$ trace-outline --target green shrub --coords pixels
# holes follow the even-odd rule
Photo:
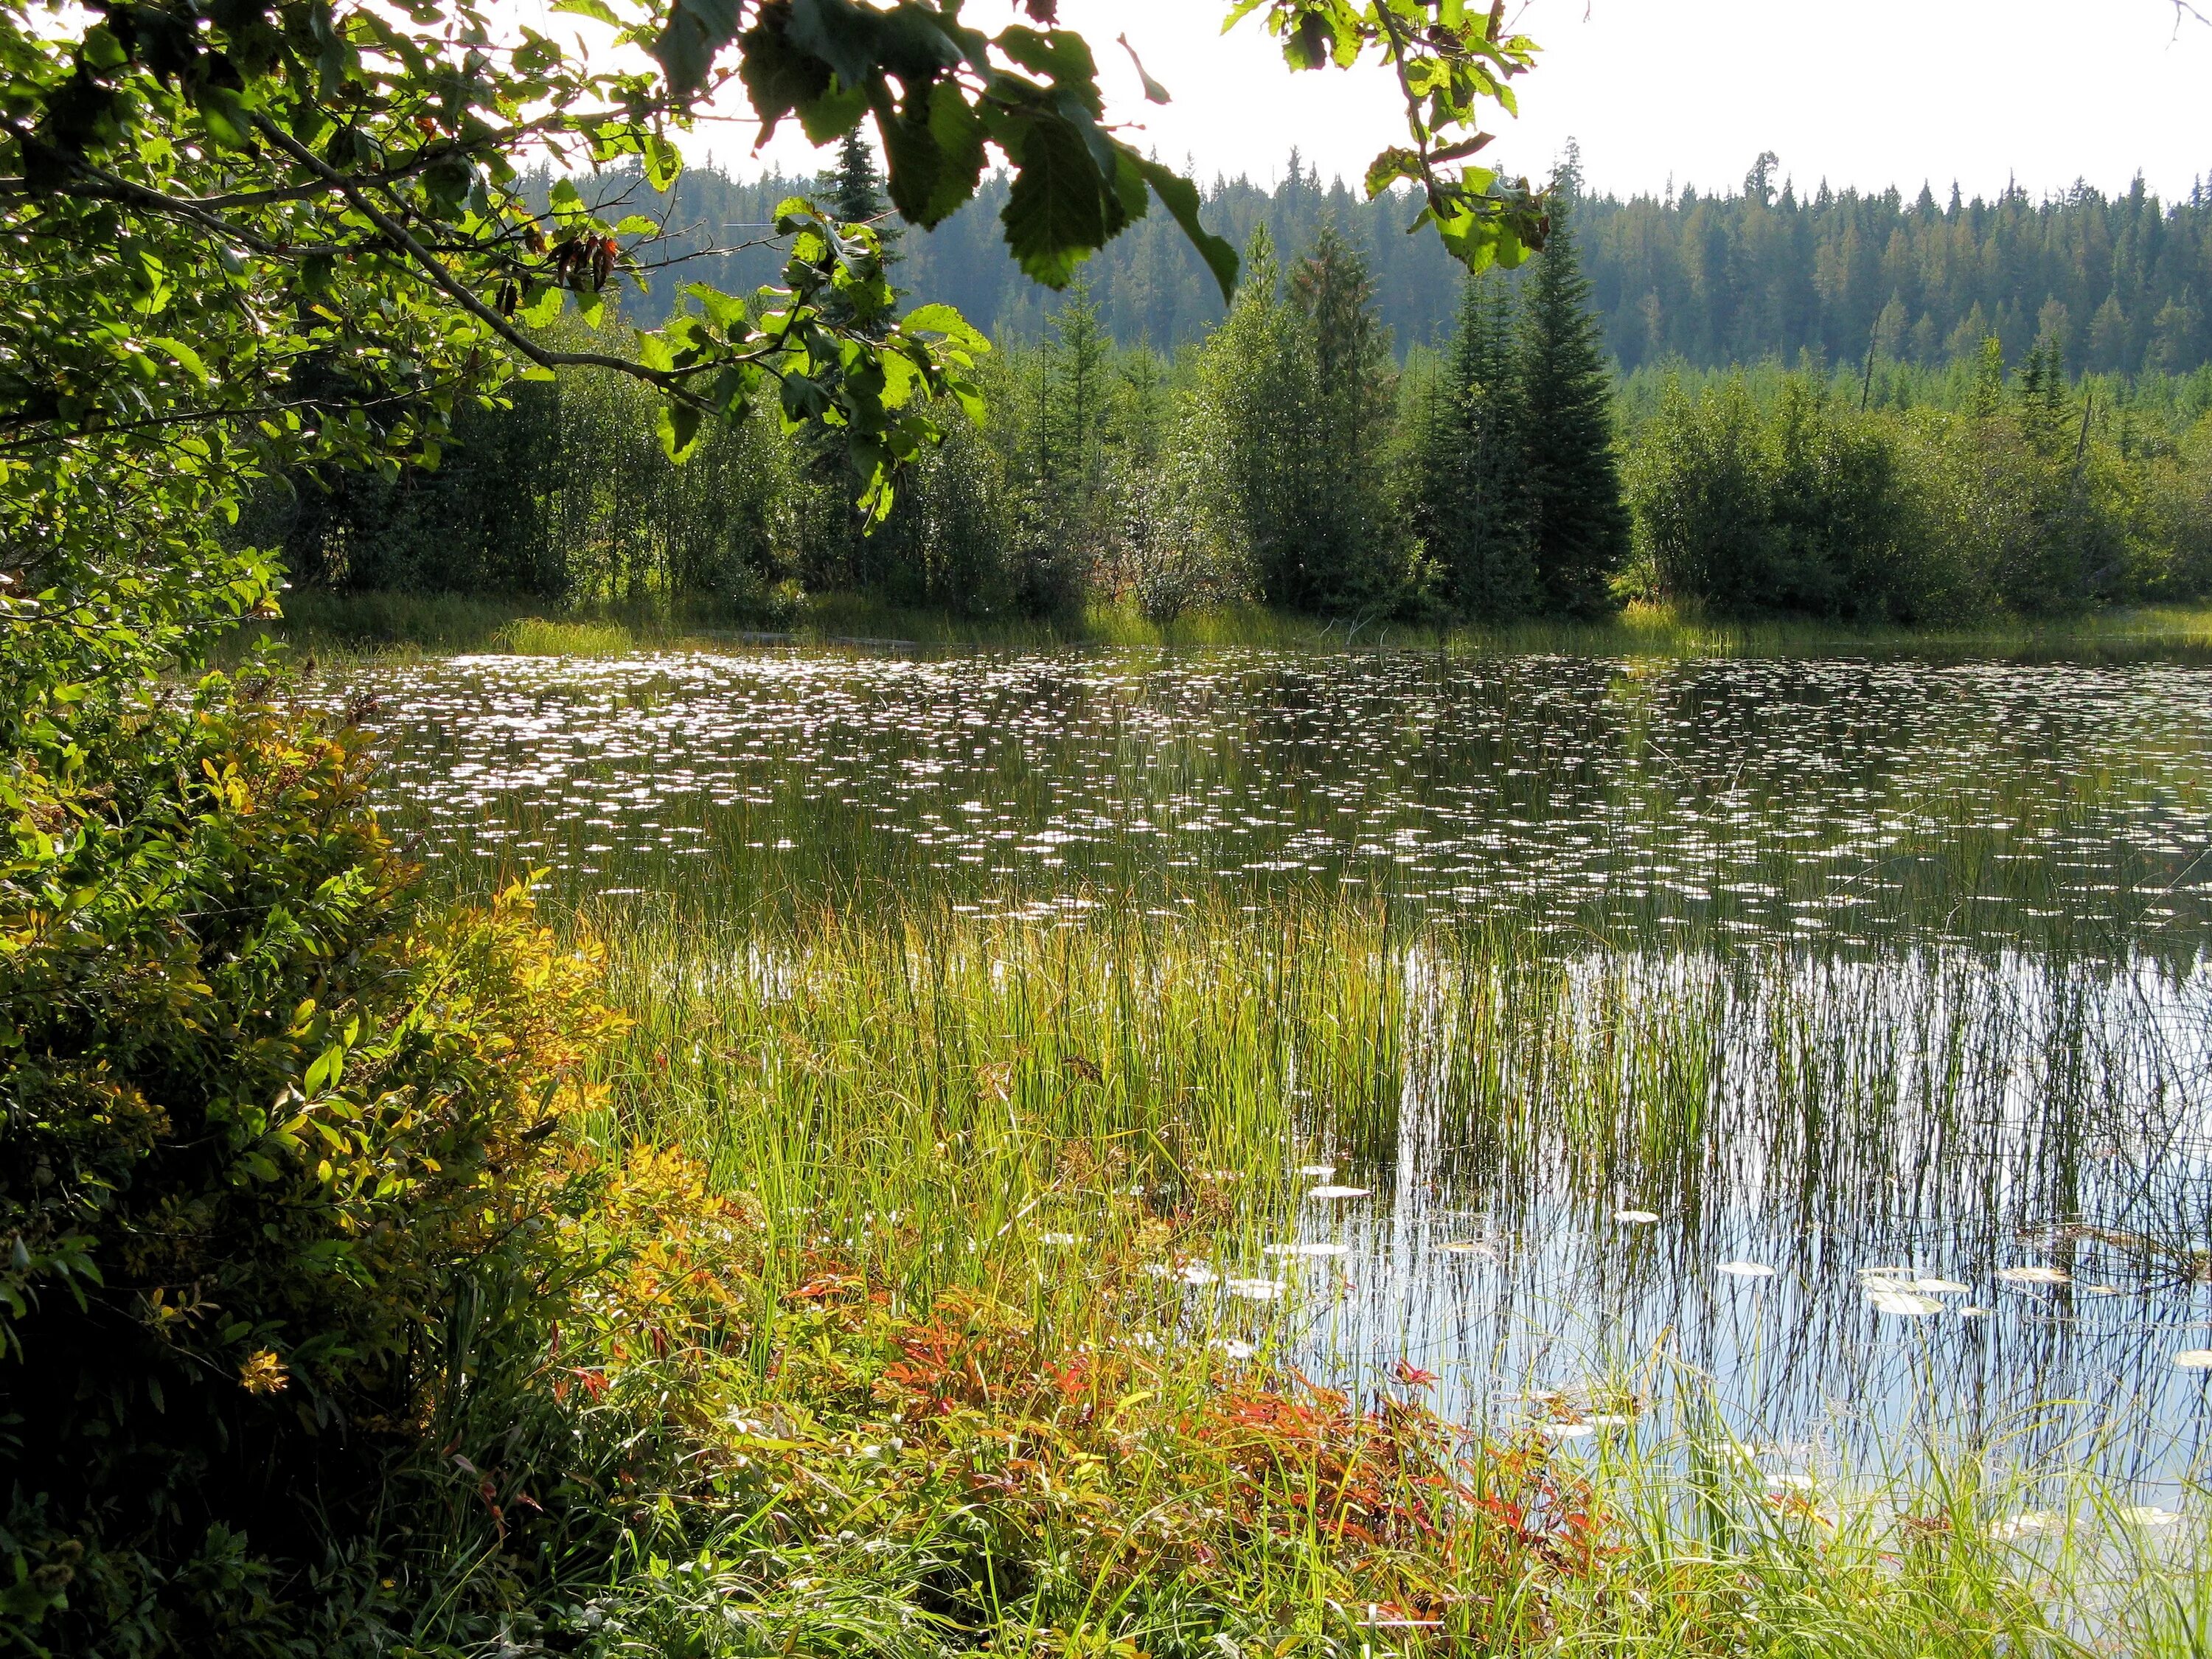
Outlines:
[[[187,700],[131,702],[77,715],[64,742],[18,747],[0,786],[11,836],[0,854],[0,1649],[106,1655],[281,1650],[373,1630],[395,1472],[439,1446],[447,1488],[480,1434],[512,1433],[522,1411],[471,1422],[476,1395],[495,1372],[534,1365],[568,1282],[590,1263],[559,1241],[590,1187],[561,1153],[562,1122],[583,1103],[579,1068],[617,1022],[592,1001],[592,961],[556,947],[519,890],[480,909],[430,908],[365,805],[368,762],[356,736],[214,677]],[[468,1501],[500,1504],[502,1484],[488,1474],[465,1479]]]

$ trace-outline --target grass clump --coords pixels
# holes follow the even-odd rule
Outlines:
[[[636,644],[629,629],[618,623],[582,620],[551,620],[537,617],[518,618],[502,626],[493,636],[493,648],[503,653],[532,656],[607,656],[628,654]]]

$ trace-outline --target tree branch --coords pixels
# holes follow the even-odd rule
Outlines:
[[[592,367],[611,369],[655,386],[668,394],[706,408],[705,400],[690,392],[680,376],[610,354],[548,351],[464,285],[398,220],[374,204],[354,182],[329,167],[267,117],[258,113],[253,123],[264,137],[330,185],[379,230],[408,254],[432,283],[520,354],[540,368]]]

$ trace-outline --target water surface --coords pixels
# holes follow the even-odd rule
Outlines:
[[[1367,1195],[1310,1201],[1297,1238],[1347,1252],[1219,1266],[1306,1281],[1296,1341],[1307,1364],[1358,1381],[1401,1359],[1434,1373],[1451,1409],[1493,1419],[1536,1416],[1576,1435],[1686,1372],[1702,1374],[1771,1441],[1777,1477],[1917,1430],[2050,1453],[2095,1430],[2105,1466],[2165,1483],[2193,1471],[2206,1419],[2204,1373],[2176,1369],[2174,1354],[2212,1346],[2203,1249],[2212,1235],[2212,990],[2203,965],[2212,860],[2212,671],[2190,665],[1293,655],[1261,653],[892,659],[794,653],[584,661],[483,658],[352,675],[332,695],[374,691],[392,753],[386,799],[436,869],[465,881],[493,869],[542,868],[556,898],[673,902],[726,917],[829,899],[861,909],[922,904],[1068,925],[1097,906],[1255,906],[1334,891],[1376,897],[1406,918],[1411,1061],[1383,1109],[1297,1101],[1308,1150]],[[1504,957],[1437,948],[1433,939],[1504,929],[1516,943]]]

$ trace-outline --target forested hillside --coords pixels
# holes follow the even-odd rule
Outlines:
[[[1686,189],[1674,200],[1586,196],[1577,211],[1593,298],[1609,348],[1625,369],[1671,356],[1703,368],[1813,352],[1830,362],[1880,356],[1931,366],[1974,356],[1992,335],[2015,360],[2045,335],[2059,340],[2072,373],[2185,372],[2212,361],[2212,181],[2170,205],[2137,185],[2115,197],[2082,185],[2063,198],[2039,202],[2014,189],[1992,201],[1934,192],[1801,191],[1765,155],[1735,191],[1712,195]],[[1279,248],[1305,248],[1326,217],[1364,254],[1375,282],[1380,313],[1400,349],[1443,340],[1459,303],[1455,269],[1434,239],[1401,234],[1414,210],[1402,198],[1369,204],[1341,182],[1322,183],[1294,154],[1272,191],[1243,179],[1215,181],[1205,204],[1207,224],[1239,246],[1264,222]],[[1006,185],[998,179],[939,231],[904,236],[900,282],[915,294],[949,301],[1000,338],[1036,338],[1050,297],[1022,277],[1006,254],[998,222]],[[1118,343],[1171,347],[1196,341],[1221,319],[1218,293],[1170,222],[1143,221],[1086,267],[1099,310]],[[763,234],[776,199],[811,182],[774,178],[745,181],[702,169],[681,180],[671,222],[726,246]],[[769,280],[776,256],[761,249],[707,261],[731,287]],[[665,283],[641,315],[658,315],[675,286]]]

